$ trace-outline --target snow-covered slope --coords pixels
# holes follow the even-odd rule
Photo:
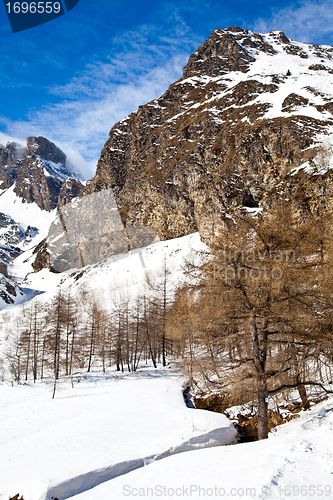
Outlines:
[[[25,301],[32,296],[28,290],[24,292],[20,287],[25,276],[24,271],[12,260],[19,255],[22,261],[26,260],[32,253],[33,249],[41,240],[47,236],[49,226],[56,216],[56,209],[51,212],[40,209],[35,203],[25,203],[14,191],[14,185],[0,193],[0,257],[2,261],[6,263],[8,275],[11,279],[0,274],[1,281],[0,288],[0,310]],[[28,272],[32,271],[30,265]]]
[[[184,268],[187,262],[194,262],[199,263],[207,253],[208,249],[201,241],[199,234],[197,233],[185,237],[158,243],[125,254],[112,257],[100,263],[76,270],[75,269],[62,273],[54,273],[46,268],[37,273],[32,272],[31,262],[35,259],[32,248],[17,257],[9,271],[15,276],[25,295],[20,297],[20,302],[26,302],[38,295],[39,307],[49,303],[61,290],[63,294],[69,293],[72,298],[78,297],[83,293],[99,304],[106,313],[112,313],[122,299],[127,299],[132,307],[136,298],[144,293],[148,296],[149,292],[147,282],[147,277],[153,283],[161,279],[164,267],[170,272],[167,284],[168,296],[172,297],[174,289],[184,278]],[[24,305],[11,307],[4,303],[0,318],[4,327],[0,331],[0,358],[4,356],[7,349],[11,346],[17,331],[17,319],[24,316]]]
[[[97,373],[86,376],[75,376],[73,390],[68,381],[61,386],[55,400],[51,399],[52,387],[44,384],[28,385],[13,387],[1,384],[0,389],[1,404],[0,415],[2,429],[0,441],[0,466],[1,470],[0,499],[5,500],[19,492],[24,496],[24,500],[37,500],[54,498],[64,499],[112,476],[144,465],[144,458],[148,464],[155,455],[170,454],[182,445],[185,450],[231,443],[235,440],[236,431],[225,416],[187,408],[184,403],[181,385],[177,377],[166,369],[161,371],[145,370],[139,373],[123,375],[112,373],[105,375]],[[104,498],[117,498],[108,495]]]
[[[282,426],[265,441],[237,445],[189,452],[170,457],[108,482],[77,496],[77,500],[93,500],[116,499],[126,497],[132,499],[139,497],[158,498],[234,498],[238,500],[245,498],[260,500],[278,500],[292,498],[324,498],[331,499],[333,495],[333,443],[332,439],[333,419],[333,400],[331,399],[308,412],[304,412],[300,418]]]
[[[261,88],[259,95],[248,96],[252,104],[268,104],[268,110],[262,115],[261,119],[271,119],[279,117],[298,116],[306,116],[322,120],[332,120],[332,115],[324,106],[332,100],[333,90],[333,48],[329,46],[317,46],[296,42],[292,40],[284,41],[282,33],[277,31],[264,34],[257,34],[247,30],[239,30],[239,32],[229,32],[237,38],[237,43],[244,49],[251,58],[246,71],[230,71],[218,76],[194,76],[180,80],[179,85],[189,84],[194,87],[201,83],[206,85],[210,82],[221,82],[226,86],[221,92],[215,92],[212,97],[202,102],[202,107],[210,107],[212,114],[217,115],[223,111],[219,108],[215,109],[211,105],[220,101],[221,97],[228,96],[232,97],[232,90],[242,82],[255,81],[271,87]],[[285,99],[289,96],[298,96],[298,102],[285,103]],[[228,30],[215,30],[214,34],[221,38],[225,36]],[[248,102],[236,105],[240,110],[247,107]],[[199,108],[198,103],[188,107],[186,111]],[[262,41],[255,48],[255,43],[261,36]],[[243,121],[248,120],[244,116]],[[273,82],[275,87],[270,86]],[[234,105],[238,103],[229,102]]]
[[[208,252],[207,246],[203,244],[198,233],[187,236],[158,243],[120,255],[114,256],[102,262],[79,269],[75,269],[57,274],[45,269],[37,273],[32,273],[31,263],[35,257],[30,250],[16,258],[12,272],[18,277],[26,277],[22,283],[27,293],[35,291],[44,292],[38,299],[46,301],[55,296],[60,285],[63,291],[68,290],[74,295],[83,290],[89,293],[94,293],[95,298],[109,304],[111,298],[123,294],[133,299],[141,293],[147,287],[146,280],[147,274],[152,281],[162,272],[164,264],[170,272],[170,290],[182,279],[186,262],[200,262],[203,254]]]
[[[0,384],[2,430],[0,441],[0,463],[1,467],[0,498],[4,500],[19,493],[27,500],[49,500],[53,497],[62,500],[72,497],[82,500],[117,500],[124,497],[179,498],[223,497],[263,499],[298,498],[332,498],[333,486],[333,453],[332,448],[333,404],[332,399],[318,405],[291,422],[280,427],[266,441],[219,447],[234,441],[235,432],[224,415],[185,407],[180,382],[168,369],[154,371],[147,369],[133,374],[96,373],[74,376],[74,389],[68,381],[62,383],[55,400],[51,399],[52,387],[44,383],[14,387]]]
[[[40,241],[47,236],[49,228],[56,215],[56,210],[50,211],[43,210],[34,203],[27,203],[14,192],[14,185],[9,188],[0,192],[0,213],[5,214],[12,218],[17,224],[24,235],[28,227],[35,227],[38,231],[28,243],[25,237],[22,237],[20,241],[18,241],[16,246],[26,250],[34,246]]]

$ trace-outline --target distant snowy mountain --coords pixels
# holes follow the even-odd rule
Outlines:
[[[27,150],[19,149],[15,143],[9,143],[5,146],[0,146],[0,179],[2,182],[0,188],[4,190],[9,188],[14,184],[14,192],[24,201],[28,203],[36,203],[41,209],[49,211],[77,196],[82,187],[78,174],[69,170],[66,163],[66,155],[53,143],[42,137],[27,137]]]
[[[42,137],[28,137],[26,149],[14,143],[9,143],[5,146],[0,146],[0,261],[9,265],[8,270],[9,277],[14,272],[10,262],[22,252],[33,247],[46,237],[49,227],[56,216],[56,208],[67,203],[79,194],[83,186],[79,179],[79,175],[68,169],[66,162],[66,155],[53,143]],[[0,275],[4,291],[0,293],[0,308],[9,304],[21,301],[23,296],[17,284],[6,276],[1,276],[1,268]]]
[[[16,282],[16,281],[8,277],[7,275],[3,274],[4,271],[2,263],[0,266],[0,310],[7,306],[20,304],[25,299],[24,293],[20,287]]]

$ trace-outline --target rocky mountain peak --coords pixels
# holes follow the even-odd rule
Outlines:
[[[58,148],[54,143],[43,137],[27,137],[27,150],[24,159],[29,161],[36,165],[43,166],[48,174],[57,179],[62,180],[69,178],[76,178],[77,174],[69,170],[66,166],[66,154]]]
[[[230,211],[239,207],[256,208],[264,205],[274,193],[286,188],[303,208],[308,203],[303,201],[304,193],[317,192],[312,198],[320,207],[327,203],[332,169],[324,167],[325,178],[313,177],[310,169],[306,170],[307,161],[314,162],[333,133],[333,47],[317,46],[292,41],[278,30],[264,35],[236,27],[216,30],[190,57],[182,78],[170,86],[162,96],[150,102],[114,125],[101,154],[95,175],[82,195],[112,188],[124,226],[153,226],[161,239],[169,239],[198,231],[208,241],[225,225]],[[322,199],[320,193],[325,193],[326,199]]]
[[[1,145],[0,146],[0,166],[3,167],[11,167],[18,159],[19,158],[23,156],[25,151],[24,149],[19,147],[15,142],[10,143],[9,141],[5,146]]]
[[[233,71],[239,71],[245,73],[249,70],[249,65],[256,60],[256,56],[261,52],[272,55],[278,53],[274,46],[293,45],[283,32],[274,31],[266,35],[259,34],[239,27],[231,27],[226,29],[216,29],[204,43],[190,56],[188,64],[183,68],[183,76],[185,78],[196,75],[206,75],[211,77],[215,77]],[[288,51],[292,50],[292,47],[286,48],[285,46],[284,50]]]
[[[14,193],[28,203],[36,203],[41,209],[50,211],[57,207],[58,203],[63,204],[67,202],[79,193],[82,187],[81,183],[77,178],[77,174],[69,170],[66,165],[66,154],[52,142],[43,137],[27,137],[27,149],[18,148],[15,143],[9,143],[4,147],[0,147],[0,173],[1,189],[7,189],[14,185]],[[69,178],[72,182],[67,182]]]
[[[300,44],[291,40],[281,31],[273,31],[267,34],[256,33],[252,31],[237,27],[232,27],[225,29],[215,29],[210,36],[190,57],[188,63],[184,68],[182,77],[187,78],[196,75],[214,77],[225,74],[232,71],[238,71],[244,73],[249,71],[250,64],[260,57],[260,53],[264,53],[272,56],[283,52],[287,54],[298,56],[303,59],[307,59],[313,55],[318,57],[331,60],[333,55],[333,51],[332,47],[319,45],[312,45]]]
[[[66,155],[53,143],[47,139],[43,137],[35,137],[27,137],[27,154],[32,153],[44,159],[44,160],[51,161],[65,165],[66,159]]]
[[[188,63],[183,70],[183,77],[186,78],[196,75],[205,75],[213,77],[232,71],[239,71],[246,72],[248,68],[249,63],[255,60],[244,47],[238,43],[237,38],[234,33],[228,30],[215,30],[204,44],[199,47],[190,57]]]
[[[0,144],[0,184],[2,189],[5,189],[11,186],[16,180],[17,176],[16,169],[14,166],[18,160],[24,156],[26,149],[14,142],[8,142],[5,146]]]

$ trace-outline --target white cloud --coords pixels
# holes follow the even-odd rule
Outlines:
[[[333,37],[333,15],[332,0],[325,0],[321,1],[311,0],[306,0],[301,2],[276,11],[272,13],[271,17],[263,18],[259,18],[253,25],[253,30],[261,32],[268,32],[274,30],[279,30],[284,32],[289,37],[297,41],[311,43],[319,44],[330,35]]]
[[[186,43],[179,37],[168,43],[164,42],[150,44],[148,39],[150,27],[144,27],[138,32],[113,43],[119,50],[114,58],[108,57],[105,61],[88,65],[80,75],[74,77],[64,86],[55,86],[49,89],[50,93],[57,95],[62,100],[58,104],[46,105],[41,109],[30,113],[27,120],[11,122],[7,121],[7,131],[12,135],[23,137],[30,135],[41,135],[56,143],[68,156],[86,178],[93,176],[100,152],[106,141],[111,127],[118,121],[137,109],[137,107],[163,94],[169,85],[181,77],[183,68],[193,47],[186,52],[186,46],[192,45],[197,46],[202,40],[194,41],[190,37],[186,38]]]
[[[19,121],[8,124],[8,128],[13,135],[20,137],[27,135],[43,135],[54,142],[66,152],[71,151],[72,157],[74,151],[86,159],[85,172],[81,173],[86,176],[90,166],[89,178],[93,173],[101,150],[108,137],[108,132],[115,123],[137,109],[138,105],[143,104],[158,96],[164,92],[169,84],[181,76],[182,58],[177,57],[167,63],[165,67],[152,69],[149,73],[138,78],[137,82],[122,83],[104,90],[97,90],[97,98],[91,96],[80,99],[64,101],[56,105],[46,107],[39,111],[30,114],[28,121]],[[92,79],[99,76],[98,65]],[[92,88],[88,87],[81,92],[92,92]],[[72,90],[76,91],[83,83],[79,81],[77,87]]]
[[[14,142],[18,144],[23,147],[25,147],[27,146],[26,141],[25,139],[14,137],[10,135],[0,132],[0,145],[6,146],[5,145],[9,142]]]

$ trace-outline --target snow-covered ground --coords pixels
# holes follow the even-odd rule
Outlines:
[[[68,380],[61,384],[55,398],[51,399],[53,385],[45,383],[12,387],[6,384],[0,384],[1,407],[0,412],[1,429],[0,448],[0,499],[5,500],[17,493],[23,494],[25,500],[36,500],[54,497],[63,499],[85,490],[105,479],[150,462],[156,456],[178,452],[182,450],[232,443],[237,432],[225,416],[200,410],[188,409],[184,403],[181,383],[178,378],[167,369],[154,370],[148,369],[133,374],[96,373],[74,377],[74,390]]]
[[[80,500],[117,500],[123,498],[221,498],[285,499],[290,498],[333,498],[333,398],[320,404],[272,433],[267,441],[225,446],[218,445],[233,443],[235,435],[234,429],[224,415],[185,407],[182,395],[182,381],[169,369],[144,369],[136,373],[118,374],[114,372],[74,375],[74,390],[69,379],[62,380],[52,401],[52,381],[46,381],[13,386],[7,382],[0,383],[0,500],[7,500],[18,493],[26,500],[48,500],[74,497]],[[28,276],[24,283],[28,292],[43,291],[38,300],[49,300],[60,286],[75,293],[81,288],[102,294],[105,301],[119,293],[128,293],[133,297],[144,289],[146,272],[157,277],[165,262],[172,271],[171,287],[182,278],[185,261],[203,258],[197,250],[207,251],[197,233],[180,239],[157,243],[145,248],[111,258],[100,264],[60,274],[53,274],[46,270]],[[21,255],[16,264],[23,276],[30,265]],[[20,305],[4,312],[8,321],[20,312]],[[7,344],[2,332],[2,349]]]
[[[187,408],[183,401],[181,380],[169,368],[156,370],[147,368],[135,373],[119,374],[112,372],[75,375],[73,389],[69,380],[62,381],[53,401],[51,383],[43,382],[12,387],[6,384],[0,384],[1,405],[0,410],[1,431],[0,438],[0,499],[5,500],[19,492],[26,500],[66,499],[73,496],[79,500],[117,500],[123,498],[186,498],[219,497],[264,499],[307,498],[333,498],[333,399],[325,401],[274,431],[266,441],[224,446],[234,441],[235,430],[223,415],[206,411]]]
[[[46,237],[51,223],[56,217],[56,209],[50,212],[41,209],[34,203],[29,203],[25,202],[14,193],[15,184],[9,188],[1,192],[0,193],[0,212],[10,216],[13,220],[17,222],[22,230],[25,231],[28,226],[36,226],[39,231],[35,238],[31,240],[31,244],[23,246],[25,250],[33,247]]]
[[[135,471],[99,486],[92,490],[77,496],[77,500],[96,500],[144,497],[153,498],[201,498],[205,497],[218,498],[244,498],[278,500],[290,498],[333,498],[333,399],[303,414],[300,418],[282,426],[265,441],[248,443],[189,452],[169,457],[140,470]]]

